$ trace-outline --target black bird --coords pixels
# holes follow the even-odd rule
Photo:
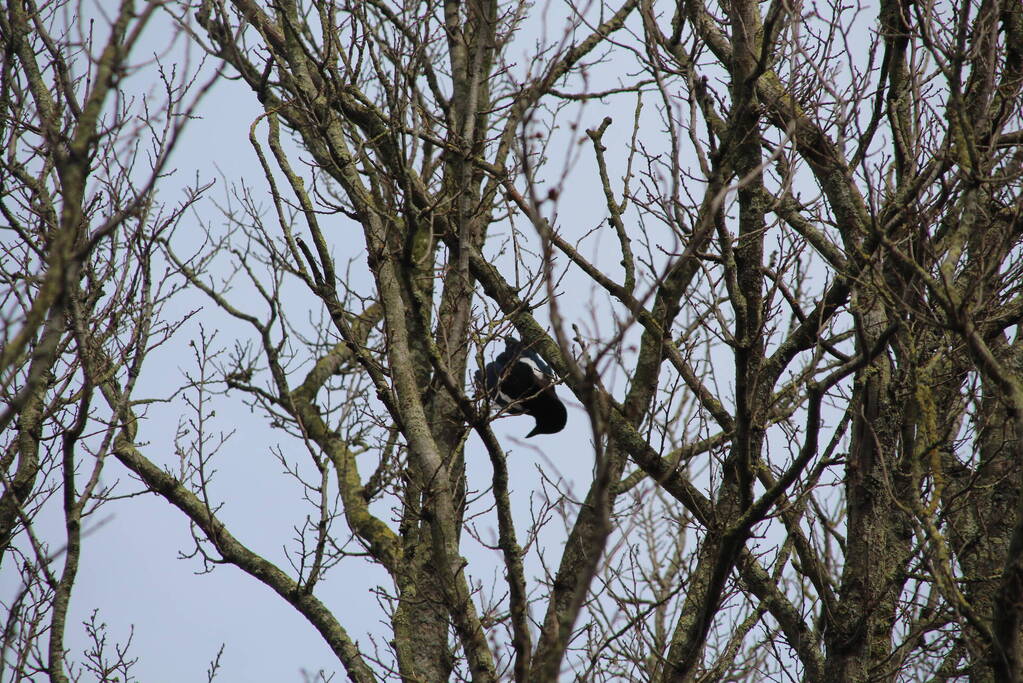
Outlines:
[[[562,431],[567,421],[567,410],[557,395],[554,387],[556,376],[552,370],[535,351],[528,349],[518,340],[512,337],[506,337],[506,348],[496,359],[485,366],[485,374],[477,369],[475,376],[476,382],[485,389],[497,404],[512,414],[526,414],[536,418],[535,428],[527,434],[526,438],[541,434],[550,434]]]

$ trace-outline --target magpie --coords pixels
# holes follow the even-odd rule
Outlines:
[[[524,414],[532,416],[536,419],[535,427],[527,434],[526,438],[541,434],[550,434],[562,431],[567,421],[566,407],[557,396],[554,385],[556,377],[553,371],[535,351],[526,348],[517,338],[505,337],[506,348],[496,359],[485,366],[485,374],[479,370],[474,374],[477,384],[484,388],[497,404],[512,414],[519,415]]]

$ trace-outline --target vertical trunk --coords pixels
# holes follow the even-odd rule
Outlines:
[[[699,561],[689,583],[682,612],[673,634],[662,681],[689,680],[699,665],[709,630],[718,609],[724,588],[750,530],[736,525],[753,500],[754,472],[762,450],[764,435],[762,412],[769,392],[760,382],[764,356],[763,313],[763,241],[766,207],[763,203],[760,108],[756,86],[763,35],[758,3],[747,0],[735,0],[727,5],[732,31],[731,93],[732,97],[728,138],[723,141],[722,162],[728,169],[728,176],[738,180],[739,228],[736,241],[723,228],[720,232],[721,251],[726,270],[725,283],[734,318],[733,339],[735,366],[735,427],[731,450],[724,464],[713,524],[708,528],[699,552]]]
[[[901,434],[907,418],[904,411],[907,396],[902,375],[886,353],[857,374],[850,409],[854,411],[845,485],[848,512],[844,571],[841,580],[837,613],[829,616],[826,635],[827,659],[825,680],[848,683],[889,679],[894,674],[883,669],[892,649],[892,631],[911,541],[911,523],[898,501],[908,500],[910,480],[901,457]],[[884,310],[875,302],[869,310],[862,310],[863,347],[870,348],[888,321]]]
[[[446,463],[456,516],[453,537],[460,538],[465,505],[465,472],[462,446],[466,425],[457,402],[437,375],[445,371],[458,383],[464,382],[468,360],[473,286],[463,245],[481,248],[489,211],[479,205],[481,173],[466,159],[482,152],[480,141],[485,140],[485,112],[489,110],[488,78],[492,63],[496,9],[488,0],[479,0],[461,8],[458,3],[446,3],[445,10],[454,90],[450,136],[453,146],[464,154],[453,154],[445,167],[444,181],[453,209],[446,213],[413,220],[414,207],[406,207],[411,259],[406,261],[409,329],[416,331],[409,340],[416,360],[416,371],[433,440]],[[412,469],[407,474],[414,483],[406,493],[404,529],[409,560],[394,621],[396,640],[403,677],[413,673],[430,682],[449,679],[456,657],[450,642],[451,616],[446,607],[452,598],[444,594],[440,571],[430,545],[431,525],[444,523],[430,512],[428,473]],[[434,283],[440,239],[434,230],[450,230],[458,235],[460,248],[448,250],[436,322],[431,316],[435,293]],[[432,334],[441,368],[436,370],[427,339]]]
[[[971,464],[965,465],[953,458],[948,458],[949,486],[945,498],[949,513],[949,543],[965,576],[971,579],[964,584],[964,593],[975,613],[988,620],[994,611],[1012,535],[1020,498],[1020,478],[1023,473],[1023,456],[1012,418],[997,389],[985,381],[981,388],[980,410],[976,414],[977,450]],[[971,681],[993,682],[998,680],[993,660],[998,654],[990,649],[986,636],[969,624],[963,635],[971,662],[969,673]],[[1022,347],[1018,341],[1006,352],[1008,364],[1019,370]]]

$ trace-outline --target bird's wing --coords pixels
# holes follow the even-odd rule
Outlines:
[[[510,385],[504,360],[499,356],[497,360],[487,364],[485,370],[485,388],[496,403],[503,408],[514,402],[519,398],[515,391],[518,387],[518,382],[512,381]],[[522,412],[516,405],[510,412],[517,413]]]
[[[516,361],[506,368],[500,382],[499,390],[508,403],[516,402],[513,406],[514,412],[528,412],[528,408],[525,402],[543,389],[543,385],[537,383],[534,371],[529,365],[520,361]]]
[[[520,362],[529,367],[532,372],[539,387],[543,387],[552,384],[555,378],[552,370],[536,353],[529,351],[520,358]]]

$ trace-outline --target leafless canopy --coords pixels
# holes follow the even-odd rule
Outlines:
[[[882,0],[877,7],[775,0],[575,2],[267,0],[123,1],[117,10],[11,0],[0,17],[3,46],[0,98],[2,261],[0,567],[21,574],[21,589],[6,601],[2,678],[129,680],[136,652],[75,654],[63,642],[85,521],[98,507],[131,509],[138,488],[158,494],[190,524],[195,545],[183,552],[206,571],[228,563],[268,587],[308,621],[351,681],[1008,681],[1023,678],[1023,110],[1023,7],[1018,0]],[[218,426],[215,408],[250,407],[274,434],[275,445],[248,457],[279,459],[303,513],[283,563],[245,543],[211,484],[219,457],[252,444]],[[198,186],[166,205],[156,202],[170,152],[203,89],[198,72],[244,83],[250,115],[236,123],[261,165],[230,192],[200,203]],[[568,433],[524,443],[491,428],[502,416],[470,379],[509,334],[521,339],[559,374],[559,392],[572,406]],[[377,599],[387,639],[370,638],[330,588],[369,566],[382,576]],[[204,67],[171,69],[175,48],[144,64],[137,41],[156,15],[208,59]],[[192,353],[194,368],[157,394],[136,381],[165,340]],[[202,297],[222,328],[216,337],[162,305]],[[123,80],[136,70],[161,75],[161,89],[133,102]],[[535,459],[536,491],[510,481],[509,459]],[[146,436],[166,415],[184,415],[174,447]],[[62,536],[36,522],[50,505],[63,512]],[[101,470],[136,484],[105,488]],[[202,234],[179,220],[193,206]]]

